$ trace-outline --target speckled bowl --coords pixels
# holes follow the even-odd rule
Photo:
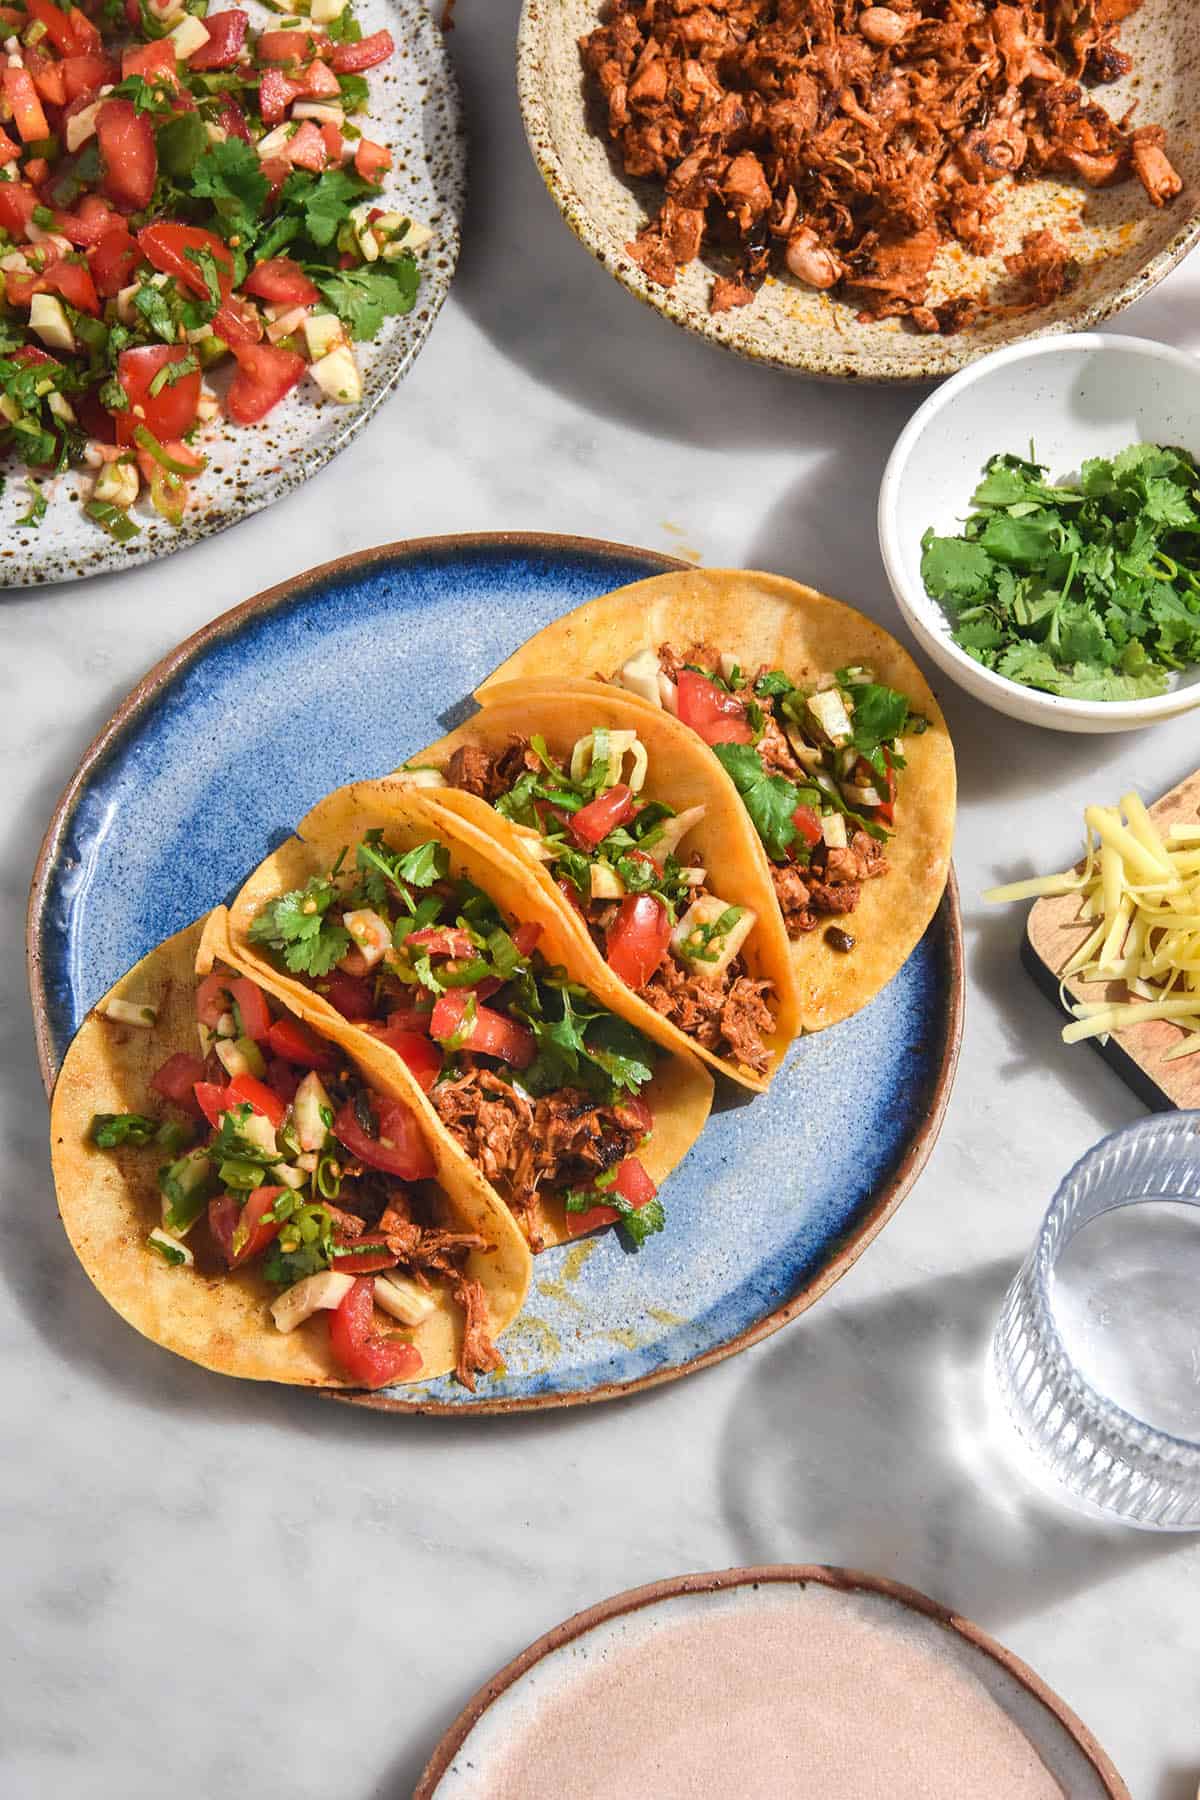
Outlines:
[[[134,510],[141,534],[125,546],[113,542],[83,514],[81,473],[70,471],[42,485],[51,506],[38,529],[18,528],[16,522],[28,509],[30,495],[19,470],[11,467],[0,503],[0,588],[22,587],[86,577],[167,555],[256,513],[307,480],[352,440],[404,376],[424,343],[449,289],[458,255],[466,176],[466,153],[458,88],[442,36],[421,0],[360,0],[356,10],[365,34],[389,28],[397,46],[392,60],[367,74],[371,87],[370,116],[382,141],[393,148],[394,166],[383,189],[386,204],[432,226],[435,238],[421,256],[422,282],[416,306],[407,317],[389,319],[375,341],[355,347],[364,382],[364,400],[355,408],[322,401],[312,381],[304,380],[261,425],[244,429],[223,422],[210,427],[197,445],[209,459],[209,467],[195,483],[183,526],[175,530],[143,503]],[[277,14],[257,0],[247,0],[255,30],[278,22]]]
[[[1075,290],[1052,307],[986,323],[948,338],[918,335],[894,320],[859,324],[853,307],[801,286],[786,275],[770,278],[752,305],[713,317],[707,301],[716,265],[702,258],[681,271],[670,290],[651,283],[625,249],[645,219],[659,208],[662,188],[622,177],[604,138],[593,129],[595,113],[584,83],[577,41],[601,20],[606,0],[524,0],[518,36],[518,87],[525,126],[535,161],[564,218],[584,245],[634,295],[685,328],[747,358],[770,366],[827,378],[888,382],[940,379],[989,350],[1031,335],[1091,328],[1141,296],[1162,279],[1200,237],[1200,46],[1193,9],[1179,0],[1149,0],[1122,26],[1120,42],[1136,59],[1127,80],[1095,91],[1106,107],[1119,117],[1136,99],[1140,121],[1162,123],[1185,187],[1172,206],[1154,210],[1136,180],[1103,192],[1058,180],[1039,180],[1014,188],[996,227],[999,244],[994,257],[974,258],[957,245],[944,248],[934,270],[934,298],[987,285],[1003,275],[1003,256],[1017,248],[1025,232],[1050,225],[1062,233],[1085,270]]]

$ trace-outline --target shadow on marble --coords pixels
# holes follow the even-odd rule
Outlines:
[[[987,1430],[983,1376],[987,1342],[1013,1269],[1007,1258],[851,1306],[827,1305],[748,1359],[721,1454],[723,1508],[740,1563],[822,1561],[869,1569],[916,1587],[997,1632],[1132,1570],[1190,1550],[1192,1537],[1161,1537],[1094,1523],[1043,1497],[1021,1480]]]
[[[544,187],[526,145],[511,70],[520,0],[490,0],[450,42],[471,129],[470,183],[462,254],[453,294],[497,352],[588,413],[635,426],[654,438],[721,451],[741,447],[796,449],[845,432],[847,384],[814,382],[754,365],[693,337],[626,293],[575,239]],[[927,388],[902,391],[857,388],[853,394],[873,437],[888,443]]]
[[[1200,1757],[1196,1762],[1172,1767],[1165,1772],[1154,1791],[1153,1800],[1196,1800],[1200,1790]],[[402,1790],[396,1787],[394,1794],[398,1800]],[[379,1800],[385,1800],[382,1790],[379,1795]]]
[[[1093,1141],[1145,1115],[1146,1107],[1087,1043],[1068,1047],[1060,1036],[1066,1017],[1046,998],[1021,963],[1020,950],[1025,910],[1019,906],[989,908],[978,904],[978,896],[963,896],[968,989],[977,999],[986,996],[993,1003],[1006,1035],[1009,1056],[995,1060],[994,1075],[999,1086],[1041,1067],[1055,1084],[1068,1090],[1076,1102],[1094,1121]],[[1054,1187],[1074,1159],[1065,1149],[1061,1170],[1048,1170],[1045,1203],[1048,1207]],[[1016,872],[999,879],[1017,879]]]

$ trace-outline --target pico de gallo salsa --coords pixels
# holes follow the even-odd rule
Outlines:
[[[207,465],[196,440],[219,414],[243,427],[256,424],[307,377],[318,400],[352,406],[364,393],[353,346],[414,306],[429,229],[387,206],[381,191],[393,157],[369,132],[367,71],[386,62],[396,48],[388,30],[364,35],[348,0],[297,0],[292,16],[258,32],[238,6],[212,12],[199,0],[0,0],[0,456],[25,467],[31,495],[23,526],[38,525],[48,506],[42,480],[72,467],[85,471],[87,516],[120,543],[141,530],[130,510],[143,492],[162,517],[180,524],[192,479]],[[217,369],[219,395],[205,381]]]
[[[178,1051],[167,1058],[148,1083],[165,1114],[100,1114],[92,1121],[91,1141],[103,1150],[146,1147],[158,1153],[163,1222],[149,1233],[147,1249],[173,1267],[198,1267],[203,1274],[233,1273],[252,1263],[280,1294],[269,1309],[277,1329],[288,1334],[319,1311],[328,1314],[331,1358],[348,1381],[371,1388],[411,1379],[422,1371],[422,1354],[411,1341],[381,1332],[382,1315],[414,1329],[446,1298],[463,1313],[457,1376],[473,1392],[477,1376],[502,1366],[489,1334],[487,1292],[466,1270],[467,1257],[489,1247],[479,1234],[445,1230],[435,1182],[436,1164],[418,1120],[404,1103],[372,1090],[338,1048],[269,998],[258,983],[218,966],[197,985],[196,1000],[200,1054]],[[153,1007],[134,1020],[127,1002],[109,1006],[114,1022],[153,1028]]]
[[[508,1204],[534,1251],[544,1247],[543,1196],[561,1201],[571,1236],[619,1221],[634,1245],[663,1227],[664,1215],[655,1185],[638,1155],[655,1128],[652,1109],[641,1091],[652,1081],[658,1051],[638,1030],[611,1013],[537,950],[541,927],[507,918],[491,897],[471,882],[451,875],[449,850],[435,839],[398,851],[376,829],[332,870],[267,904],[251,922],[250,940],[284,970],[387,1045],[409,1068],[442,1122]]]
[[[778,668],[742,669],[734,657],[700,643],[681,652],[665,644],[636,652],[613,676],[615,682],[676,716],[710,746],[735,785],[769,859],[773,882],[789,937],[801,938],[825,920],[856,911],[864,883],[887,874],[886,843],[894,830],[899,778],[905,767],[903,738],[922,734],[929,725],[901,693],[877,681],[872,670],[857,665],[821,675],[815,682],[798,683]],[[851,952],[855,939],[840,927],[828,926],[826,938],[838,951]]]
[[[770,1065],[769,1040],[776,1028],[773,983],[750,974],[743,951],[758,921],[755,909],[720,898],[721,870],[706,869],[685,844],[706,817],[703,804],[678,811],[655,794],[648,752],[635,730],[596,728],[582,735],[559,763],[538,734],[515,740],[498,752],[470,742],[455,750],[440,773],[416,768],[407,772],[419,782],[439,781],[488,801],[521,835],[529,852],[542,861],[615,975],[702,1048],[760,1074]]]

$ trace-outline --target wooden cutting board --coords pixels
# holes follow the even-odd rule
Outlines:
[[[1111,1035],[1106,1045],[1097,1039],[1087,1040],[1152,1110],[1200,1109],[1200,1047],[1195,1055],[1163,1063],[1162,1056],[1186,1035],[1169,1021],[1154,1020]],[[1059,972],[1093,927],[1094,922],[1077,920],[1078,895],[1050,896],[1035,902],[1029,914],[1021,958],[1041,989],[1061,1008]],[[1163,829],[1173,823],[1200,823],[1200,774],[1197,770],[1148,809],[1157,824]],[[1123,983],[1084,982],[1072,977],[1065,990],[1076,1001],[1125,998]]]

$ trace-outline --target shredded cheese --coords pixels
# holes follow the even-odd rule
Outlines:
[[[985,900],[1000,902],[1079,894],[1079,921],[1093,926],[1058,972],[1063,985],[1070,979],[1123,983],[1129,998],[1079,1001],[1063,998],[1074,1018],[1061,1034],[1067,1044],[1101,1036],[1152,1020],[1166,1020],[1186,1034],[1161,1056],[1164,1061],[1200,1052],[1200,823],[1176,823],[1161,832],[1137,793],[1123,795],[1118,808],[1090,806],[1085,809],[1086,857],[1081,869],[1009,884],[987,891]]]

